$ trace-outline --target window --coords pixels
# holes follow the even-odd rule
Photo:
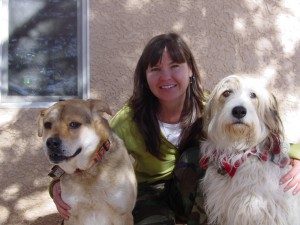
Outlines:
[[[88,4],[88,0],[0,0],[0,25],[1,29],[0,38],[0,82],[1,86],[0,99],[0,107],[46,107],[62,99],[79,98],[86,99],[88,96],[88,82],[89,78],[88,63],[88,22],[87,18]]]

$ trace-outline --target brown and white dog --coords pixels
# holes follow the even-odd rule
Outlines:
[[[103,112],[111,114],[109,107],[103,102],[99,100],[67,100],[55,104],[51,107],[41,111],[39,119],[38,135],[43,137],[43,148],[49,161],[53,164],[58,165],[51,173],[60,178],[61,182],[61,192],[62,198],[67,204],[71,206],[71,215],[68,221],[65,221],[64,225],[133,225],[133,220],[132,211],[135,204],[137,191],[136,180],[132,164],[126,149],[122,141],[117,135],[112,132],[106,119],[102,117]]]
[[[210,224],[227,225],[300,225],[300,203],[299,196],[294,196],[289,192],[284,192],[282,187],[279,183],[279,179],[289,171],[288,144],[284,143],[282,123],[278,111],[278,105],[274,96],[264,87],[260,85],[260,81],[250,77],[231,75],[220,81],[210,95],[203,117],[204,121],[204,128],[207,138],[201,145],[202,157],[200,161],[201,165],[207,169],[205,176],[200,182],[205,196],[205,206]]]

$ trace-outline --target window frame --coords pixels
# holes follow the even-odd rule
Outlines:
[[[89,0],[77,0],[77,9],[81,9],[77,11],[77,38],[78,42],[77,47],[77,80],[78,84],[77,86],[78,96],[11,96],[6,94],[9,86],[8,79],[8,44],[9,36],[8,32],[9,0],[0,0],[0,27],[5,31],[0,33],[0,88],[1,86],[0,95],[0,108],[45,108],[50,106],[59,101],[74,98],[86,99],[89,98],[89,54],[89,20],[88,22],[89,14]]]

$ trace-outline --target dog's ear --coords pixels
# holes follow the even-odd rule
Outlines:
[[[42,110],[39,115],[38,120],[38,136],[41,137],[43,136],[44,125],[43,124],[43,118],[45,114],[45,111],[47,110]]]
[[[109,106],[106,102],[100,100],[90,99],[86,101],[89,103],[90,108],[93,114],[94,113],[101,114],[105,112],[106,113],[110,115],[112,115],[112,113]]]
[[[278,135],[283,135],[283,126],[282,121],[279,114],[279,108],[278,103],[275,96],[272,94],[270,94],[269,97],[269,103],[265,112],[264,119],[266,124],[270,130],[272,132]]]
[[[212,117],[212,105],[215,104],[214,101],[216,98],[217,92],[217,88],[214,88],[213,90],[207,98],[204,109],[203,114],[203,128],[205,132],[208,132],[208,127]]]
[[[211,116],[211,103],[210,105],[211,101],[207,101],[205,105],[204,111],[202,116],[203,120],[203,129],[206,134],[208,131],[208,124],[210,120]]]

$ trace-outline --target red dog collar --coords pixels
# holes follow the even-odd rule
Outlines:
[[[98,162],[102,159],[104,154],[108,151],[111,145],[110,141],[108,140],[103,143],[103,144],[99,149],[96,156],[93,160],[92,166]],[[64,175],[65,171],[62,169],[57,165],[56,165],[51,168],[51,172],[47,175],[53,178],[59,178]],[[77,169],[76,168],[75,173],[80,173],[83,171],[79,169]]]
[[[286,156],[282,154],[280,147],[280,142],[278,136],[272,135],[274,141],[274,145],[272,150],[270,152],[270,146],[265,146],[264,151],[259,153],[255,146],[252,150],[247,150],[240,154],[240,159],[236,160],[237,161],[232,162],[232,157],[227,155],[221,154],[217,151],[214,151],[211,155],[203,156],[200,160],[200,164],[203,169],[207,169],[208,164],[215,164],[219,174],[223,175],[228,174],[232,178],[234,176],[237,169],[248,157],[252,156],[256,156],[262,161],[267,161],[268,159],[278,165],[282,168],[286,166],[289,162],[289,160]]]

